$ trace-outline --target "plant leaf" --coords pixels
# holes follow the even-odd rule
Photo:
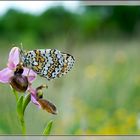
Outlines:
[[[43,135],[49,135],[52,127],[53,121],[52,119],[51,121],[49,121],[43,132]]]
[[[22,107],[23,101],[23,96],[20,96],[17,102],[17,111],[18,117],[21,121],[23,118],[23,111]]]
[[[31,99],[31,98],[30,94],[28,94],[24,97],[22,105],[23,116],[24,114],[25,110]]]
[[[24,103],[25,104],[24,109],[24,111],[28,103],[29,102],[25,101],[24,96],[23,94],[22,96],[20,96],[17,102],[17,112],[18,118],[21,124],[22,130],[22,134],[26,134],[26,130],[24,118],[23,104]],[[27,103],[26,104],[26,102],[27,102]]]

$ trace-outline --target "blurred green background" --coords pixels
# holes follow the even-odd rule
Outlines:
[[[46,124],[50,119],[54,120],[51,134],[55,135],[64,134],[125,134],[140,134],[140,6],[88,6],[80,5],[74,13],[62,6],[58,6],[50,7],[40,14],[31,14],[20,10],[10,9],[3,15],[1,15],[0,20],[0,69],[6,67],[9,52],[13,44],[20,46],[21,41],[25,50],[55,48],[61,51],[72,54],[76,60],[74,67],[68,74],[59,79],[48,82],[49,89],[44,91],[45,98],[51,101],[56,105],[59,112],[58,115],[54,116],[42,110],[38,109],[35,105],[31,103],[26,110],[25,117],[27,129],[27,134],[41,134]],[[1,94],[0,99],[0,134],[21,134],[21,129],[16,114],[16,103],[15,98],[10,89],[9,85],[0,84],[0,90]],[[45,79],[38,77],[34,83],[34,87],[38,86],[42,83],[46,83]]]

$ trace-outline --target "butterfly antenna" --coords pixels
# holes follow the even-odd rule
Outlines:
[[[20,53],[23,54],[24,52],[22,43],[20,43]]]
[[[21,60],[22,56],[24,56],[25,51],[24,51],[22,43],[20,43],[20,49],[19,47],[20,53],[20,61],[22,64],[22,58]]]

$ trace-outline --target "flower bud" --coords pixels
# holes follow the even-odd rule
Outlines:
[[[42,99],[43,98],[43,94],[42,90],[38,90],[36,95],[38,99]]]
[[[17,74],[13,76],[12,76],[10,80],[10,84],[12,87],[14,89],[19,92],[25,92],[27,90],[29,82],[28,84],[28,80],[26,76],[18,74]]]
[[[42,92],[43,88],[47,88],[49,87],[45,84],[46,85],[42,85],[36,88],[36,94],[38,99],[42,99],[43,97],[43,90]]]

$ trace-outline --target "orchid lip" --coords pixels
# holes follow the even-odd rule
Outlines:
[[[28,84],[28,80],[26,76],[21,75],[17,74],[19,75],[13,75],[15,76],[11,77],[10,86],[11,84],[12,88],[19,92],[25,92],[27,90],[29,82]]]

